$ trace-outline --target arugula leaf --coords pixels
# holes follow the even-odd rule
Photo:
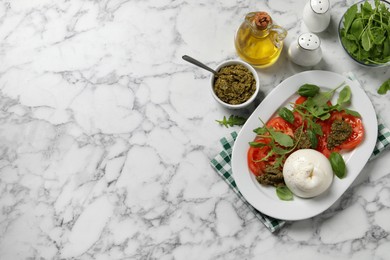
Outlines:
[[[384,82],[379,88],[377,92],[379,94],[383,95],[387,93],[388,90],[389,92],[390,88],[390,78]]]
[[[316,149],[318,145],[318,140],[315,133],[312,130],[308,129],[307,132],[307,134],[311,143],[311,147],[312,149]]]
[[[359,39],[364,28],[363,27],[362,19],[360,18],[356,19],[352,23],[350,31],[352,36],[354,36],[354,39]]]
[[[365,51],[369,51],[371,49],[372,45],[371,39],[370,37],[369,32],[370,31],[366,30],[362,33],[361,38],[361,42],[362,46]]]
[[[259,127],[253,130],[253,132],[254,132],[258,135],[263,135],[267,133],[268,131],[266,127],[264,125],[263,127]]]
[[[352,7],[348,9],[344,16],[344,21],[343,26],[344,24],[345,33],[347,33],[354,20],[358,10],[358,6],[357,5],[353,5]]]
[[[285,134],[282,132],[276,131],[271,127],[272,128],[268,128],[268,130],[270,134],[274,139],[276,143],[280,144],[281,146],[288,147],[292,147],[294,144],[293,140],[289,135]]]
[[[250,144],[249,145],[252,147],[256,148],[260,148],[269,145],[267,144],[253,141],[248,143]]]
[[[314,122],[311,120],[307,120],[308,125],[312,132],[316,134],[317,135],[322,136],[323,134],[322,127],[318,124]]]
[[[343,86],[345,84],[344,82],[335,88],[330,90],[331,91],[324,92],[320,92],[312,99],[315,105],[318,106],[322,106],[326,104],[333,96],[336,90]]]
[[[246,122],[246,118],[245,118],[238,116],[232,115],[227,119],[225,115],[222,120],[214,120],[217,122],[221,125],[225,126],[227,129],[229,126],[231,127],[235,125],[239,125],[238,126],[242,125]]]

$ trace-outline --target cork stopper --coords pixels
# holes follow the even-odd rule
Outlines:
[[[257,12],[254,17],[254,23],[255,23],[257,28],[261,30],[263,30],[267,28],[269,24],[272,24],[272,20],[268,13],[264,12]]]

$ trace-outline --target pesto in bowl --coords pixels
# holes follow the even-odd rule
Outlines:
[[[228,108],[232,109],[243,108],[250,104],[257,96],[259,89],[259,79],[256,70],[252,66],[242,61],[234,60],[224,62],[217,66],[216,71],[218,72],[218,76],[212,75],[211,79],[212,95],[219,103]]]

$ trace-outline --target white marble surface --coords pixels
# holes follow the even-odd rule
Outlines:
[[[302,21],[302,11],[305,0],[229,1],[134,0],[92,1],[61,0],[19,1],[0,1],[0,259],[288,259],[349,259],[390,259],[390,175],[388,150],[366,166],[355,183],[336,204],[322,214],[311,219],[289,223],[279,232],[272,234],[253,215],[210,167],[209,161],[219,150],[218,138],[240,128],[227,129],[216,124],[214,120],[233,113],[216,104],[208,89],[209,74],[183,61],[180,56],[189,54],[212,66],[230,58],[237,58],[233,43],[234,34],[247,12],[261,10],[268,11],[276,22],[288,30],[287,47],[300,33],[308,31]],[[324,56],[322,62],[313,68],[301,68],[288,61],[285,48],[279,61],[273,67],[258,71],[263,83],[257,103],[274,87],[287,77],[308,69],[330,70],[340,73],[353,71],[360,80],[378,111],[390,126],[390,94],[383,96],[376,95],[376,88],[390,75],[389,68],[367,69],[354,64],[341,49],[336,34],[336,27],[342,12],[355,1],[331,0],[332,18],[330,27],[320,34]],[[248,115],[254,106],[241,113]]]

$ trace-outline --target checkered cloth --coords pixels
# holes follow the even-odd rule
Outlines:
[[[235,182],[232,175],[231,161],[232,149],[235,139],[236,141],[237,133],[233,131],[230,136],[220,139],[223,149],[216,157],[211,160],[211,165],[223,179],[232,189],[238,196],[248,207],[261,222],[272,232],[273,232],[281,228],[285,223],[284,221],[278,220],[265,215],[258,211],[250,205],[239,191]]]
[[[378,133],[377,142],[374,149],[372,154],[369,160],[371,160],[375,158],[375,157],[379,155],[379,153],[386,149],[386,147],[390,147],[389,145],[390,143],[390,131],[384,124],[381,118],[379,116],[378,118]]]
[[[227,137],[223,137],[220,141],[222,145],[223,149],[216,157],[211,160],[211,165],[216,171],[238,196],[248,207],[261,222],[272,232],[280,229],[285,223],[285,221],[275,219],[263,214],[251,206],[242,195],[238,189],[232,175],[231,163],[231,159],[232,149],[237,136],[237,132],[233,132]],[[370,158],[370,160],[374,159],[377,155],[388,147],[390,143],[390,129],[387,128],[380,117],[378,115],[378,136],[376,145]],[[354,74],[349,74],[348,77],[353,80],[357,79],[352,75]]]

